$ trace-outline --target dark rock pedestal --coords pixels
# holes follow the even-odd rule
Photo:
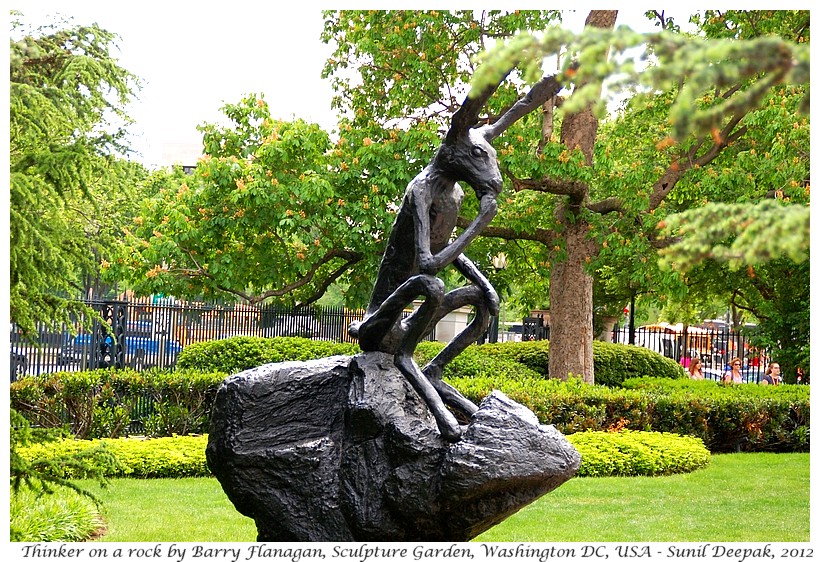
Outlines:
[[[459,442],[452,444],[441,438],[429,410],[394,365],[391,355],[370,351],[353,357],[338,356],[312,361],[268,364],[227,378],[218,390],[206,454],[208,464],[239,512],[256,520],[259,541],[464,541],[473,538],[572,477],[580,466],[580,455],[554,427],[541,425],[533,413],[496,390],[483,401]]]

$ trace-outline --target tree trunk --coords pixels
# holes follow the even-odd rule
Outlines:
[[[586,259],[594,249],[589,241],[584,239],[588,235],[587,225],[583,220],[577,223],[568,225],[565,234],[567,257],[553,266],[550,278],[550,333],[549,366],[550,378],[568,379],[569,374],[583,377],[584,382],[594,384],[594,374],[592,344],[594,338],[593,327],[593,278],[585,271]]]
[[[566,380],[570,374],[582,377],[585,382],[594,384],[594,371],[592,347],[593,334],[593,279],[585,270],[586,263],[597,250],[595,244],[586,238],[588,234],[588,224],[578,216],[578,211],[588,198],[589,193],[573,193],[557,210],[557,218],[565,227],[564,235],[566,258],[554,259],[550,277],[550,335],[549,368],[550,377]],[[587,165],[592,165],[592,155],[597,135],[598,121],[591,106],[576,113],[565,115],[561,130],[561,139],[569,150],[580,150],[584,154]],[[586,25],[604,28],[613,28],[618,11],[593,11],[587,16]]]

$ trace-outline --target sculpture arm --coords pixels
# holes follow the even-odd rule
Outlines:
[[[417,204],[415,208],[416,238],[420,272],[434,275],[453,262],[493,219],[497,211],[496,193],[487,193],[481,197],[479,213],[471,223],[457,239],[443,248],[439,253],[432,255],[430,249],[430,227],[428,214],[429,208],[421,209]]]
[[[471,282],[483,291],[488,309],[491,315],[496,316],[499,314],[500,301],[496,291],[487,278],[466,255],[460,254],[453,263],[453,264],[460,273]]]

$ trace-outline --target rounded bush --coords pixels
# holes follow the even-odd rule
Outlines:
[[[177,361],[177,368],[211,370],[232,374],[269,363],[287,361],[302,361],[337,355],[351,355],[360,351],[357,344],[336,342],[296,337],[279,337],[269,338],[246,336],[238,336],[225,339],[194,343],[187,346],[181,351]]]
[[[710,452],[699,438],[668,433],[621,430],[616,432],[587,431],[569,435],[567,438],[582,455],[582,461],[577,476],[658,476],[690,472],[708,466],[711,459]]]
[[[477,347],[482,354],[514,361],[524,365],[544,378],[549,378],[549,341],[545,340],[538,341],[510,342],[502,342],[491,344],[486,344]]]
[[[638,377],[649,377],[670,379],[687,378],[683,367],[675,361],[656,352],[639,346],[598,341],[593,341],[593,352],[595,375],[595,383],[608,386],[620,386],[627,379]]]
[[[482,346],[469,346],[446,366],[443,375],[447,377],[476,377],[488,374],[513,380],[523,378],[541,378],[540,373],[531,369],[526,365],[513,359],[500,355],[487,354]],[[417,347],[413,359],[422,367],[444,348],[445,344],[437,342],[422,342]]]
[[[631,378],[644,376],[673,379],[685,377],[684,369],[676,362],[656,352],[642,347],[598,341],[593,341],[593,358],[596,384],[607,386],[620,386],[623,381]],[[546,340],[521,342],[505,342],[475,346],[470,346],[462,355],[470,352],[499,360],[513,361],[528,368],[521,374],[536,373],[543,378],[549,378],[549,342]],[[455,364],[453,369],[446,371],[450,376],[472,376],[466,372],[461,372]],[[494,370],[488,369],[478,374],[491,374]]]

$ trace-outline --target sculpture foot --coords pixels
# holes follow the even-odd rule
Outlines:
[[[409,356],[398,353],[395,357],[395,363],[400,372],[404,375],[428,407],[434,418],[442,438],[449,442],[456,442],[460,440],[462,435],[462,429],[455,417],[447,408],[438,392],[431,382],[419,369]]]
[[[465,397],[454,388],[442,380],[441,375],[441,368],[436,365],[428,364],[423,370],[423,372],[445,404],[455,409],[469,419],[478,411],[478,406]]]

